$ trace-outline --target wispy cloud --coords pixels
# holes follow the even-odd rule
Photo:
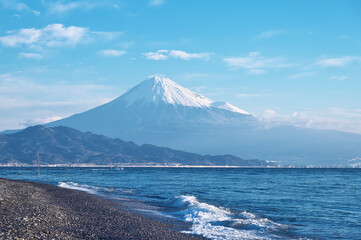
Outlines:
[[[165,3],[165,0],[150,0],[149,5],[152,6],[159,6]]]
[[[316,64],[325,67],[344,67],[353,63],[361,63],[361,57],[359,56],[342,56],[344,57],[334,58],[327,58],[317,61]]]
[[[36,125],[40,125],[55,121],[62,119],[64,117],[56,116],[47,116],[49,117],[44,117],[28,120],[24,120],[19,122],[19,124],[24,126],[25,127],[33,126]]]
[[[34,59],[38,59],[38,60],[43,58],[43,55],[36,53],[31,53],[21,52],[23,53],[19,53],[19,56],[23,58]]]
[[[251,52],[247,55],[249,56],[241,57],[231,57],[223,58],[223,59],[228,65],[231,69],[241,69],[239,68],[247,69],[249,74],[261,74],[265,72],[265,70],[263,69],[281,68],[289,67],[292,64],[287,64],[282,57],[271,58],[267,58],[260,55],[260,52]]]
[[[286,30],[268,30],[266,31],[265,31],[261,33],[256,36],[255,35],[255,39],[262,39],[271,38],[275,36],[280,35],[286,32],[284,31]]]
[[[25,46],[29,47],[33,49],[40,49],[44,47],[49,47],[72,46],[82,43],[86,43],[90,40],[99,39],[112,40],[122,35],[122,32],[108,32],[90,31],[88,28],[75,26],[71,26],[67,27],[62,24],[50,24],[42,28],[37,29],[35,28],[25,28],[17,30],[8,31],[6,36],[0,36],[0,43],[5,46],[10,47],[16,47]]]
[[[165,60],[169,58],[176,58],[184,60],[198,59],[209,60],[211,55],[214,53],[207,53],[209,52],[201,53],[189,53],[184,51],[176,50],[159,50],[155,52],[150,52],[142,54],[148,59],[155,60]]]
[[[0,6],[4,8],[11,9],[19,11],[28,10],[30,9],[29,6],[22,2],[21,2],[14,0],[0,0]]]
[[[49,8],[49,13],[54,14],[67,12],[71,10],[79,8],[84,9],[90,9],[94,7],[94,4],[89,3],[87,2],[79,1],[77,2],[72,2],[66,3],[58,2],[50,3]]]
[[[196,59],[200,59],[209,60],[210,56],[214,53],[188,53],[184,51],[176,50],[171,50],[169,53],[169,57],[178,58],[185,60]]]
[[[253,75],[260,75],[266,73],[266,71],[261,69],[251,69],[246,73]]]
[[[7,46],[14,47],[21,45],[27,45],[32,44],[38,41],[41,35],[41,30],[40,30],[33,28],[30,28],[26,29],[21,29],[15,33],[13,31],[9,31],[7,36],[4,36],[0,37],[0,41],[3,45]]]
[[[325,129],[342,131],[356,133],[361,133],[361,112],[358,112],[357,109],[353,110],[339,109],[334,108],[329,110],[321,116],[317,114],[321,111],[316,111],[308,113],[306,112],[295,112],[288,114],[280,114],[273,110],[269,109],[265,110],[261,117],[259,118],[266,128],[269,128],[280,125],[290,125],[300,127],[319,129]]]
[[[64,14],[75,10],[88,11],[97,8],[110,8],[119,9],[120,5],[119,4],[115,4],[114,1],[106,1],[86,0],[70,1],[56,0],[58,1],[47,2],[43,2],[46,7],[49,14]]]
[[[22,77],[7,73],[9,74],[0,74],[0,130],[23,127],[24,124],[41,123],[54,119],[54,117],[66,117],[76,113],[84,111],[109,101],[118,96],[120,89],[115,86],[109,86],[98,84],[73,84],[69,82],[50,83],[37,83],[34,79]]]
[[[84,0],[72,1],[59,0],[55,1],[43,2],[47,9],[47,13],[50,14],[65,14],[72,11],[78,10],[83,11],[87,11],[92,10],[96,8],[107,8],[120,9],[123,4],[123,3],[110,0],[104,0],[100,1],[96,0]]]
[[[290,80],[291,79],[307,78],[313,76],[317,73],[313,72],[300,72],[302,73],[297,73],[290,76]]]
[[[66,106],[85,105],[83,106],[92,105],[95,103],[103,103],[110,100],[109,98],[103,98],[107,95],[110,96],[114,95],[113,91],[111,86],[108,86],[96,84],[74,84],[63,82],[56,84],[41,84],[34,81],[34,80],[22,77],[18,77],[12,74],[6,73],[8,74],[0,74],[0,96],[5,99],[7,99],[7,101],[0,100],[0,110],[4,109],[32,107],[53,106]],[[92,97],[92,95],[96,96],[98,97]],[[14,103],[13,105],[8,103]]]
[[[126,54],[126,51],[120,50],[110,49],[108,49],[106,50],[97,51],[99,52],[97,53],[106,57],[118,57],[123,55]]]
[[[26,4],[23,2],[15,0],[0,0],[0,6],[1,8],[15,10],[21,12],[19,11],[24,11],[31,12],[35,15],[40,15],[40,12],[32,9]],[[16,16],[20,16],[17,14],[13,15]]]
[[[67,27],[61,24],[50,24],[45,27],[41,29],[30,28],[26,28],[15,31],[9,31],[8,35],[0,37],[0,41],[3,45],[11,47],[17,47],[23,45],[44,45],[52,47],[56,46],[67,45],[74,45],[84,40],[89,31],[87,28],[73,26]]]
[[[348,79],[348,77],[346,76],[332,76],[328,79],[332,80],[343,81]]]

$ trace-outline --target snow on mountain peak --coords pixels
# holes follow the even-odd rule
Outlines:
[[[230,104],[226,102],[214,102],[213,101],[212,106],[215,107],[223,109],[230,111],[239,113],[244,114],[250,115],[251,114],[247,112]]]
[[[213,101],[201,95],[183,87],[174,82],[168,78],[163,77],[159,76],[152,76],[147,79],[141,83],[130,90],[122,96],[128,103],[130,105],[137,101],[146,102],[150,102],[159,103],[161,102],[169,104],[196,107],[210,107]]]
[[[234,106],[228,103],[224,102],[216,102],[208,98],[190,90],[179,85],[170,79],[162,76],[153,75],[136,86],[131,89],[123,95],[120,98],[126,101],[128,106],[129,106],[135,103],[137,104],[146,102],[147,103],[163,103],[175,105],[179,105],[192,107],[203,108],[210,108],[214,107],[234,112],[248,115],[249,113]]]

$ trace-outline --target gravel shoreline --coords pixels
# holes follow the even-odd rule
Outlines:
[[[193,236],[169,230],[175,226],[160,222],[153,219],[137,215],[121,208],[119,204],[84,192],[61,188],[56,186],[39,183],[16,180],[11,180],[0,178],[0,239],[168,239],[202,239],[202,237]]]

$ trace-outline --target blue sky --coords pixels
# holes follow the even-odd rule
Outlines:
[[[268,125],[291,124],[305,127],[333,129],[361,133],[361,1],[296,1],[271,1],[161,0],[117,1],[113,0],[43,1],[0,0],[0,130],[13,129],[66,117],[104,103],[120,95],[152,74],[162,74],[182,85],[217,101],[226,101],[257,116]]]

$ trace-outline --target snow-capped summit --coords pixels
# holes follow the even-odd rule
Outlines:
[[[160,76],[151,76],[140,83],[119,97],[110,102],[89,110],[55,122],[49,123],[48,126],[57,126],[62,125],[71,127],[86,131],[91,131],[113,137],[116,136],[129,137],[130,140],[139,140],[133,136],[139,133],[142,140],[145,135],[144,129],[150,132],[167,132],[187,126],[188,129],[207,128],[211,126],[223,126],[248,127],[258,123],[255,116],[226,102],[216,102],[208,98],[181,86],[168,78]],[[154,137],[156,133],[149,133],[150,138]],[[137,142],[148,142],[143,140]]]
[[[170,79],[165,77],[157,76],[151,76],[142,82],[138,85],[131,89],[121,97],[128,102],[128,105],[138,102],[152,102],[157,104],[160,103],[188,106],[195,107],[210,107],[213,101],[201,95],[183,87],[179,85]]]
[[[127,107],[133,104],[152,103],[159,104],[159,103],[192,107],[201,108],[218,108],[234,112],[249,115],[249,113],[230,104],[225,102],[216,102],[206,97],[181,86],[170,79],[165,77],[153,75],[148,78],[136,86],[131,89],[120,97],[119,100],[125,100],[127,103]]]

